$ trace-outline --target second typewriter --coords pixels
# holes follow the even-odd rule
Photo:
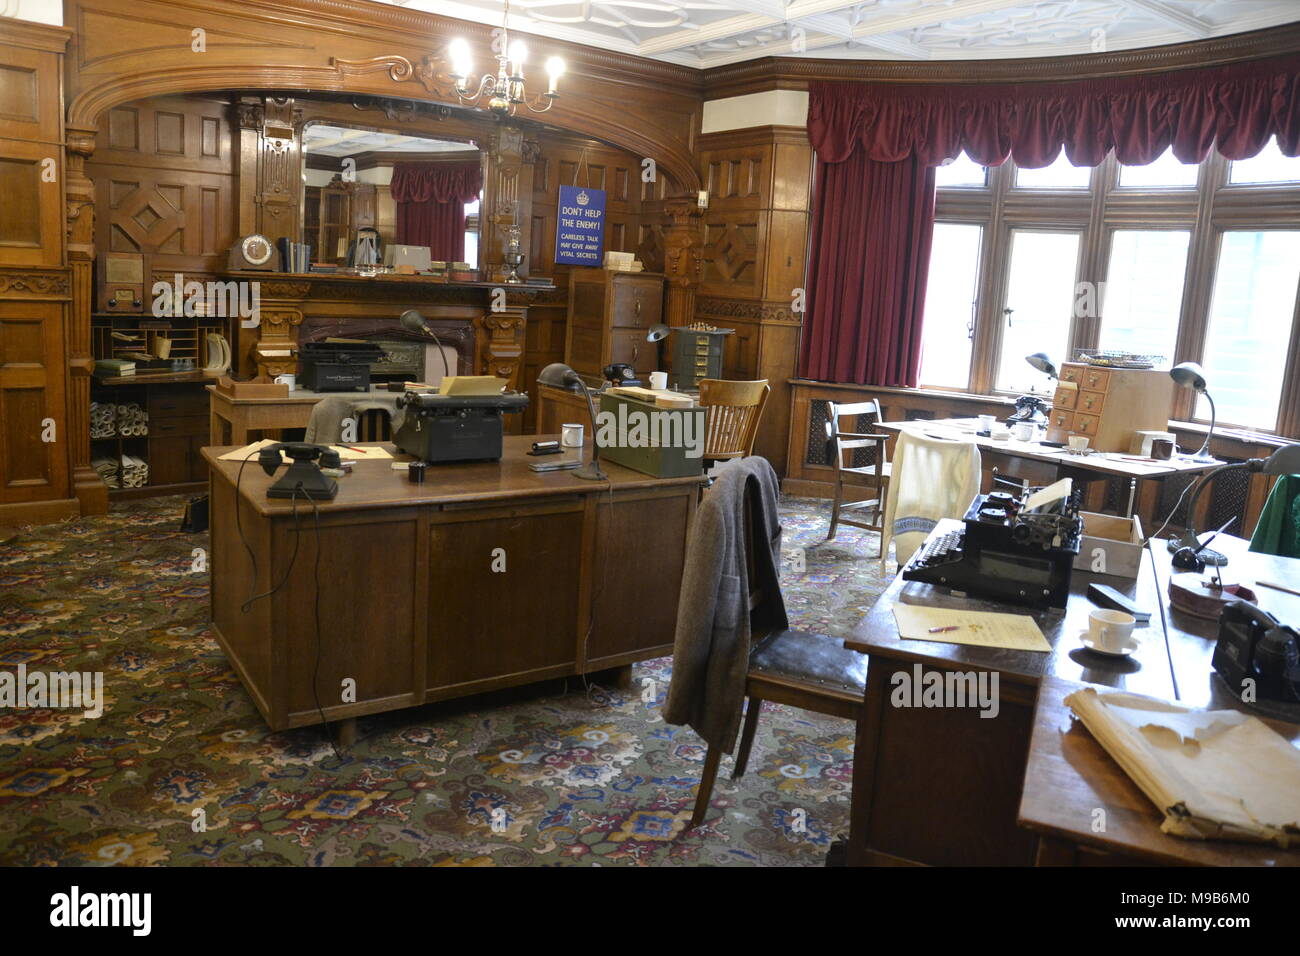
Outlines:
[[[963,529],[944,535],[932,535],[901,570],[904,579],[943,585],[974,596],[1041,607],[1064,608],[1068,598],[1073,561],[1079,552],[1083,526],[1079,497],[1068,478],[1042,489],[1026,489],[1019,494],[999,490],[976,496],[963,519]]]

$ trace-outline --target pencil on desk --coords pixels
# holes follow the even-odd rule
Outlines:
[[[1288,586],[1273,582],[1262,580],[1257,580],[1255,584],[1262,586],[1278,590],[1295,595],[1300,595],[1300,590]]]
[[[928,629],[928,633],[944,633],[954,631],[960,629],[960,625],[951,625],[949,626],[944,626],[932,627]]]

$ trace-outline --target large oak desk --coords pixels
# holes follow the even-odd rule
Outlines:
[[[1111,865],[1115,864],[1241,866],[1300,866],[1300,848],[1284,850],[1272,845],[1186,839],[1160,832],[1163,816],[1062,701],[1085,685],[1049,676],[1040,685],[1019,821],[1039,835],[1037,858],[1038,865]],[[1280,722],[1258,715],[1294,744],[1300,741],[1300,724]],[[1105,810],[1105,829],[1093,830],[1097,809]]]
[[[864,712],[858,724],[854,766],[849,859],[853,863],[917,862],[936,864],[1033,864],[1037,839],[1016,825],[1039,685],[1047,677],[1105,685],[1172,701],[1174,693],[1160,627],[1156,588],[1149,559],[1144,556],[1138,581],[1074,571],[1071,597],[1065,610],[1038,611],[952,595],[944,588],[897,578],[872,607],[845,645],[870,656]],[[900,639],[892,611],[896,603],[1033,613],[1053,649],[1048,654]],[[916,665],[924,670],[997,673],[1000,699],[998,716],[986,719],[974,708],[902,708],[889,702],[896,672],[912,676]],[[1232,699],[1209,665],[1218,624],[1168,609],[1171,646],[1182,703],[1191,707],[1229,706]],[[1142,643],[1132,658],[1116,660],[1086,651],[1077,640],[1095,606],[1086,596],[1087,584],[1096,579],[1132,596],[1153,615],[1150,626],[1134,631]],[[1300,580],[1300,561],[1250,553],[1243,539],[1221,535],[1214,546],[1230,557],[1224,580],[1253,584],[1257,577],[1282,582]],[[1259,604],[1283,620],[1300,621],[1300,597],[1259,586]],[[1169,554],[1159,542],[1153,549],[1160,567],[1160,596],[1165,595],[1170,573]],[[942,534],[961,524],[944,520],[933,533]]]
[[[308,502],[267,499],[268,479],[255,460],[244,466],[218,459],[228,448],[204,448],[211,478],[211,605],[214,633],[268,724],[275,730],[357,717],[549,678],[598,671],[671,652],[688,528],[695,509],[700,478],[654,479],[606,462],[607,482],[584,481],[570,472],[534,473],[528,469],[531,437],[507,436],[501,462],[430,467],[427,482],[416,486],[387,462],[358,462],[353,473],[340,478],[337,499],[319,504],[319,575],[315,512]],[[239,517],[256,569],[236,527],[236,481]],[[355,700],[344,699],[344,680],[355,681]],[[241,610],[251,594],[276,591]]]
[[[1119,453],[1096,453],[1076,456],[1065,449],[1055,449],[1035,441],[1024,442],[1011,438],[1002,442],[977,435],[978,419],[946,419],[887,422],[880,422],[878,427],[895,432],[909,431],[920,435],[975,443],[980,449],[982,455],[996,463],[1001,459],[1015,459],[1041,466],[1038,471],[1029,471],[1023,476],[1032,480],[1071,477],[1080,484],[1103,478],[1120,478],[1128,480],[1130,490],[1126,515],[1133,515],[1138,480],[1203,473],[1223,462],[1202,463],[1176,458],[1166,461],[1142,459]]]

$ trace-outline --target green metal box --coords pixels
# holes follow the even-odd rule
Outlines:
[[[706,409],[699,407],[684,409],[659,408],[653,404],[622,396],[601,394],[595,439],[600,445],[602,459],[654,477],[682,477],[702,474]]]

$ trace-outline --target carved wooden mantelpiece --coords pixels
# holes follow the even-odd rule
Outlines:
[[[325,336],[364,337],[357,332],[375,323],[389,325],[406,309],[418,309],[435,329],[473,328],[474,350],[471,370],[476,374],[494,374],[506,380],[513,389],[520,389],[528,308],[535,298],[552,294],[556,288],[550,284],[446,283],[422,277],[399,276],[289,275],[274,273],[237,272],[221,275],[222,280],[256,282],[260,309],[257,324],[247,328],[238,322],[236,351],[240,373],[273,375],[296,371],[294,353],[308,328],[307,338],[314,340]],[[458,331],[446,345],[458,346],[462,340]]]

